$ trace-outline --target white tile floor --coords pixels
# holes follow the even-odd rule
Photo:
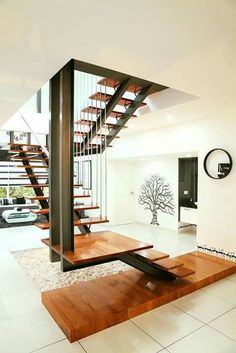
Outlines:
[[[47,353],[152,353],[162,352],[177,353],[236,353],[236,274],[230,277],[168,304],[123,323],[83,339],[71,345],[40,302],[40,293],[29,280],[12,255],[11,251],[34,248],[43,246],[39,239],[46,237],[47,233],[32,226],[4,229],[0,229],[0,353],[28,353],[32,352]],[[186,228],[182,233],[178,233],[139,224],[132,224],[107,228],[122,234],[154,244],[155,248],[168,253],[172,256],[195,250],[195,236],[194,231],[189,232]],[[101,226],[96,229],[102,230]]]

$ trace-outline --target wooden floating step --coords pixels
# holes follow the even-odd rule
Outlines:
[[[84,112],[89,114],[93,114],[97,115],[101,113],[104,109],[101,109],[97,107],[89,106],[87,107],[82,109],[81,112]],[[112,111],[107,117],[107,118],[109,117],[120,118],[123,113],[123,112],[116,111]],[[133,118],[137,117],[137,116],[133,114],[132,116]]]
[[[16,154],[17,153],[32,154],[45,154],[43,153],[45,152],[41,151],[36,150],[38,151],[26,150],[9,150],[8,153],[12,153]]]
[[[96,121],[86,120],[87,119],[82,119],[78,121],[78,124],[82,125],[91,126],[95,125],[96,123]],[[115,127],[119,127],[119,125],[117,124],[107,123],[102,126],[102,128],[108,127],[106,128],[111,129]],[[127,128],[127,126],[122,126],[122,128]],[[100,127],[101,126],[98,126],[98,130]]]
[[[18,165],[15,167],[20,168],[30,169],[39,168],[49,168],[49,166],[47,165]]]
[[[91,132],[84,133],[86,132],[78,131],[74,131],[74,134],[77,135],[78,135],[84,138],[85,137],[89,136],[89,133]],[[97,133],[95,137],[93,138],[99,138],[106,139],[104,138],[109,137],[109,134],[103,134]],[[115,138],[120,138],[120,136],[115,136]],[[78,142],[75,142],[75,144],[78,144]],[[75,124],[79,124],[77,123],[79,122],[75,123]]]
[[[49,196],[36,196],[30,197],[26,196],[25,198],[31,200],[45,200],[49,199]],[[90,195],[74,195],[74,198],[85,198],[90,197]]]
[[[43,174],[23,174],[19,176],[22,178],[27,178],[25,179],[31,178],[35,178],[33,177],[37,178],[41,178],[46,179],[50,176]]]
[[[195,271],[191,269],[187,268],[183,266],[179,267],[177,267],[173,269],[168,270],[168,273],[171,274],[176,277],[182,279],[180,278],[184,278],[191,275],[195,273]]]
[[[44,146],[36,144],[32,144],[16,143],[8,143],[8,145],[18,147],[24,146],[25,148],[25,146],[33,148],[40,148],[44,147],[48,148],[48,146]]]
[[[22,187],[29,188],[40,188],[49,187],[49,184],[34,184],[36,185],[32,184],[27,184],[29,185],[25,185]],[[81,184],[74,184],[74,188],[78,188],[84,186]]]
[[[108,102],[112,97],[112,95],[99,92],[97,92],[89,97],[89,99],[95,100],[97,101]],[[134,100],[122,97],[118,102],[117,105],[124,106],[129,106],[133,101]],[[142,106],[146,106],[147,104],[143,102],[143,103],[140,104],[140,108]]]
[[[80,206],[76,206],[74,207],[74,211],[79,211],[77,212],[88,210],[92,210],[99,209],[99,206],[91,205],[82,205]],[[49,209],[40,209],[38,210],[31,210],[32,213],[39,214],[47,214],[49,213]]]
[[[152,247],[152,245],[109,231],[101,231],[74,236],[74,252],[67,251],[63,254],[65,259],[72,264],[80,264],[84,263],[88,261],[94,261],[112,258],[125,253],[129,253],[138,250],[147,249]],[[58,253],[60,253],[60,245],[55,245],[51,248]],[[49,246],[49,239],[43,239],[42,242]]]
[[[46,308],[70,341],[73,342],[112,326],[133,318],[136,316],[161,306],[224,278],[236,272],[236,263],[199,252],[194,252],[179,256],[175,259],[185,263],[190,270],[195,273],[187,277],[180,281],[167,280],[161,281],[141,272],[135,269],[84,282],[79,282],[75,284],[62,288],[46,291],[42,293],[42,302]],[[184,271],[181,266],[178,270]]]
[[[98,81],[99,86],[100,85],[108,87],[115,89],[119,86],[120,82],[119,81],[108,78],[104,78]],[[127,88],[127,92],[136,93],[138,93],[141,89],[142,88],[136,85],[131,85]]]
[[[11,160],[17,160],[15,159],[20,160],[25,160],[40,161],[47,161],[48,159],[49,158],[37,157],[23,157],[17,156],[15,157],[11,157]]]
[[[74,226],[79,226],[88,225],[99,224],[106,223],[110,222],[105,218],[95,217],[91,218],[83,218],[79,220],[74,220]],[[36,224],[34,225],[43,230],[49,229],[50,227],[50,226],[49,222],[45,222],[43,223],[34,223]]]
[[[152,262],[152,261],[164,259],[169,257],[169,255],[165,253],[158,251],[154,249],[146,249],[148,250],[143,250],[135,252],[134,251],[135,256],[143,259],[144,260],[150,260],[147,262]]]
[[[184,263],[179,261],[180,260],[176,260],[176,258],[166,258],[161,260],[155,261],[154,262],[154,263],[164,269],[169,271],[170,270],[175,268],[180,267],[184,265]]]
[[[30,184],[28,185],[23,185],[24,188],[42,188],[49,187],[49,185],[47,184],[40,184],[34,185]]]
[[[87,150],[92,149],[100,149],[98,148],[102,145],[98,144],[91,144],[86,148]],[[107,145],[106,147],[110,148],[114,147],[112,145]]]

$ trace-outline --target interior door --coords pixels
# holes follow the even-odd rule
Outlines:
[[[114,202],[115,224],[125,224],[133,222],[134,212],[134,195],[133,188],[134,186],[133,167],[132,163],[124,163],[118,162],[115,168],[115,173],[114,196]]]

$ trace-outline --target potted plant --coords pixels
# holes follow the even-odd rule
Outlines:
[[[24,199],[23,187],[22,189],[21,187],[17,189],[15,193],[16,200],[16,204],[25,204],[26,202],[25,197]]]

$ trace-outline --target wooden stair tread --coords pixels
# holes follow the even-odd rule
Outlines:
[[[49,168],[48,165],[18,165],[15,167],[20,168],[28,169],[41,168],[45,168],[43,169],[47,168],[45,169]]]
[[[136,240],[110,231],[102,231],[100,232],[96,232],[80,235],[74,236],[74,252],[68,251],[64,252],[64,258],[68,261],[73,264],[86,263],[84,262],[106,259],[120,254],[132,252],[140,249],[144,249],[151,248],[152,245],[142,242]],[[60,254],[60,245],[53,246],[53,250]],[[49,239],[43,239],[42,242],[49,246]]]
[[[181,261],[187,262],[191,261],[191,269],[196,273],[181,281],[160,281],[137,270],[131,270],[83,282],[84,281],[65,287],[42,292],[42,300],[43,304],[71,342],[76,341],[85,337],[112,326],[154,309],[193,292],[210,284],[226,277],[236,272],[236,263],[231,261],[225,263],[220,257],[218,264],[215,263],[216,257],[207,254],[207,258],[200,253],[197,262],[194,253],[189,253],[179,257]],[[152,290],[147,284],[152,284]]]
[[[99,209],[99,206],[91,205],[93,206],[89,205],[84,205],[80,206],[74,206],[74,211],[81,211],[90,210]],[[39,214],[47,214],[49,213],[49,209],[40,209],[38,210],[31,210],[32,213]]]
[[[84,137],[89,136],[89,132],[90,134],[89,130],[87,133],[80,131],[74,131],[74,134],[77,135],[78,135],[84,138]],[[93,138],[102,138],[106,139],[104,138],[109,137],[109,134],[105,134],[97,133],[95,137]],[[120,136],[115,136],[115,138],[120,138]],[[79,122],[75,122],[76,126],[78,123]],[[78,144],[78,142],[75,142],[75,144]]]
[[[8,153],[17,153],[32,154],[45,154],[43,153],[45,152],[41,151],[36,150],[38,151],[26,150],[9,150]]]
[[[89,99],[95,100],[97,101],[108,102],[112,97],[112,95],[99,92],[97,92],[89,97]],[[118,102],[117,105],[124,106],[130,105],[133,101],[134,100],[122,97]],[[143,102],[143,103],[140,104],[140,106],[146,106],[147,104]]]
[[[195,271],[191,269],[187,268],[183,266],[180,267],[179,267],[172,269],[168,270],[168,274],[169,273],[179,278],[184,278],[191,275],[195,273]]]
[[[89,225],[97,224],[108,223],[109,221],[107,219],[98,217],[94,217],[92,218],[85,218],[78,220],[74,220],[74,226]],[[42,223],[35,223],[35,227],[36,226],[41,229],[45,230],[50,228],[50,226],[49,222],[44,222]]]
[[[15,157],[11,157],[12,160],[16,160],[14,159],[21,160],[25,160],[40,161],[47,161],[48,159],[49,158],[37,157],[23,157],[17,156]]]
[[[153,261],[158,260],[164,259],[169,257],[169,255],[165,253],[158,251],[154,249],[146,249],[148,250],[143,250],[135,252],[133,253],[138,257],[139,257]]]
[[[26,199],[33,200],[46,200],[50,197],[48,196],[32,196],[34,197],[29,196],[25,196]]]
[[[88,113],[90,114],[94,114],[96,115],[101,114],[99,113],[105,109],[101,109],[97,107],[91,106],[89,106],[84,108],[80,111],[83,112]],[[113,110],[107,117],[107,118],[109,117],[120,118],[123,113],[124,112],[115,111]],[[134,118],[136,117],[137,117],[137,116],[133,114],[133,115],[130,116]]]
[[[13,146],[20,146],[18,147],[22,146],[26,146],[34,148],[41,148],[43,147],[40,145],[36,144],[32,144],[18,143],[8,143],[8,145]],[[44,147],[48,148],[48,146],[43,146]]]
[[[49,184],[34,184],[36,185],[32,184],[27,184],[29,185],[23,185],[23,187],[28,188],[40,188],[49,187]],[[74,188],[78,188],[84,186],[81,184],[74,184]]]
[[[36,196],[30,197],[26,196],[25,198],[31,200],[45,200],[49,199],[49,196]],[[86,198],[91,197],[91,195],[74,195],[74,198]]]
[[[90,126],[94,126],[92,125],[96,124],[96,121],[86,120],[87,119],[82,119],[78,121],[78,124],[83,125]],[[108,128],[112,128],[120,126],[117,124],[107,123],[103,125],[102,124],[102,128],[106,127]],[[127,128],[127,126],[122,126],[122,128]],[[98,130],[100,127],[101,126],[98,126]]]
[[[108,78],[104,78],[100,80],[99,79],[98,84],[104,86],[116,89],[119,86],[120,82],[116,80]],[[127,88],[127,92],[135,93],[140,91],[141,87],[140,87],[136,85],[132,84]]]
[[[22,178],[35,178],[33,177],[37,178],[41,178],[45,179],[48,178],[48,175],[42,174],[23,174],[19,176]]]
[[[176,258],[165,258],[165,259],[154,261],[155,264],[161,267],[166,270],[170,270],[175,268],[180,267],[184,265],[184,263],[179,261],[180,260],[176,260]]]
[[[28,185],[23,185],[24,188],[40,188],[49,187],[49,185],[47,184],[40,184],[34,185],[30,184]]]

